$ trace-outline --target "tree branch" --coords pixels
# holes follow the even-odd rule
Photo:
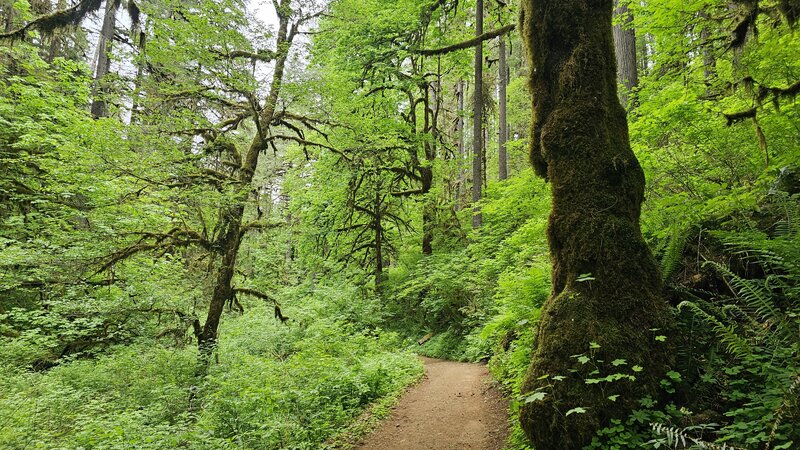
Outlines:
[[[274,60],[276,56],[276,52],[269,50],[259,50],[255,53],[246,51],[235,50],[230,52],[225,53],[221,52],[215,52],[220,56],[227,59],[244,58],[249,59],[253,61],[270,62]]]
[[[476,46],[484,41],[492,39],[507,34],[516,28],[515,23],[495,30],[487,32],[481,35],[465,41],[445,47],[436,49],[424,49],[414,50],[413,53],[425,56],[433,56],[446,54]]]
[[[16,30],[5,33],[0,33],[0,39],[14,39],[23,38],[26,32],[32,29],[37,29],[44,32],[49,32],[62,27],[70,25],[78,24],[86,15],[99,9],[102,4],[102,0],[84,0],[69,8],[57,10],[51,13],[40,16],[22,27]]]
[[[246,288],[233,288],[233,292],[240,294],[249,295],[263,300],[267,302],[271,302],[274,306],[274,310],[275,318],[279,319],[284,324],[290,319],[283,315],[281,309],[280,305],[275,299],[260,291],[254,289]]]

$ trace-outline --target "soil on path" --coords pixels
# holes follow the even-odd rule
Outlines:
[[[507,405],[497,389],[488,385],[489,375],[485,366],[426,358],[422,358],[426,368],[426,375],[422,382],[406,393],[392,413],[382,424],[356,448],[363,450],[480,449],[501,450],[508,434]]]

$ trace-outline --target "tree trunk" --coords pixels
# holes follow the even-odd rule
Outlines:
[[[422,181],[423,205],[423,229],[422,252],[425,255],[431,255],[433,252],[432,245],[434,232],[435,212],[435,203],[433,199],[429,198],[433,182],[433,171],[431,167],[421,167],[420,172]]]
[[[650,69],[650,49],[653,44],[653,40],[652,35],[645,33],[640,38],[640,43],[638,51],[638,72],[645,76],[649,75]]]
[[[198,374],[204,375],[217,344],[217,332],[225,304],[232,298],[233,292],[232,281],[234,273],[239,249],[241,242],[240,234],[241,228],[241,221],[244,211],[244,202],[240,198],[236,206],[225,208],[222,219],[224,225],[220,235],[219,241],[221,253],[221,262],[217,270],[213,292],[206,320],[198,339],[199,357]]]
[[[8,1],[3,2],[2,15],[0,15],[3,19],[3,33],[9,33],[15,29],[15,21],[19,15],[17,11],[13,6],[15,2],[11,0],[6,0]]]
[[[115,30],[116,14],[119,4],[119,0],[107,0],[103,23],[99,38],[96,59],[96,67],[92,95],[91,113],[95,118],[106,117],[108,113],[106,103],[104,97],[107,91],[102,85],[104,78],[110,73],[110,57],[111,47]]]
[[[433,253],[432,246],[434,230],[435,214],[435,203],[430,194],[433,183],[433,163],[436,157],[435,146],[433,142],[437,142],[436,105],[437,100],[434,89],[429,87],[425,90],[423,103],[425,108],[424,123],[424,132],[430,135],[431,139],[426,139],[423,145],[427,164],[419,167],[419,171],[421,179],[421,190],[423,197],[423,228],[422,251],[423,255],[430,255]],[[433,95],[434,111],[431,107],[431,93]]]
[[[474,64],[475,77],[474,90],[473,115],[473,183],[472,198],[474,204],[482,199],[482,166],[483,140],[482,115],[484,107],[483,94],[483,42],[476,45]],[[483,0],[477,0],[476,13],[476,36],[483,35]],[[482,223],[482,216],[478,205],[473,205],[473,228],[478,229]]]
[[[458,107],[458,115],[456,119],[456,131],[458,142],[458,176],[456,192],[455,206],[456,212],[460,209],[462,204],[462,200],[465,195],[466,179],[466,171],[463,166],[464,162],[467,158],[465,145],[464,118],[464,99],[465,83],[460,79],[456,87],[456,92]]]
[[[716,58],[713,49],[713,41],[711,38],[711,33],[708,26],[706,25],[702,27],[700,34],[700,39],[702,50],[704,74],[704,80],[707,85],[711,85],[716,75]],[[711,15],[703,11],[698,15],[705,21],[711,21]]]
[[[146,52],[147,48],[147,22],[143,22],[137,34],[135,31],[131,35],[137,35],[137,46],[138,54],[134,63],[136,67],[136,74],[134,80],[134,85],[132,90],[131,109],[131,124],[138,123],[139,119],[142,90],[143,75],[147,56]]]
[[[625,109],[630,109],[630,97],[632,92],[638,85],[638,68],[636,58],[636,40],[635,31],[632,26],[633,17],[625,0],[614,0],[614,14],[615,18],[618,22],[613,28],[614,45],[617,64],[617,78],[619,83],[625,87],[619,93],[620,101]]]
[[[529,85],[534,103],[530,156],[537,174],[549,180],[552,185],[552,207],[548,229],[548,239],[553,266],[551,295],[542,308],[530,366],[523,385],[523,393],[543,392],[544,399],[522,404],[520,418],[523,429],[538,450],[577,450],[590,442],[597,430],[609,425],[612,418],[624,418],[637,404],[642,395],[655,393],[670,358],[667,347],[654,338],[671,328],[671,313],[663,297],[658,267],[640,233],[639,220],[645,185],[644,174],[630,147],[625,111],[618,102],[612,29],[612,0],[589,2],[574,0],[524,0],[521,25],[531,67]],[[586,384],[586,378],[599,378],[619,371],[637,377],[635,382],[620,380],[612,383]],[[593,363],[582,365],[574,355],[587,355]],[[626,364],[612,368],[610,362],[622,358]],[[585,408],[585,413],[566,414],[577,407]],[[643,366],[642,372],[632,372],[633,365]],[[608,395],[620,395],[616,402],[609,400]],[[601,374],[590,374],[596,364]],[[566,377],[559,382],[553,376]]]
[[[44,58],[51,65],[55,58],[59,56],[65,56],[65,52],[64,50],[66,38],[66,34],[64,30],[53,30],[46,39],[49,40],[47,53]],[[59,0],[56,4],[56,9],[60,10],[66,8],[66,0]]]
[[[489,141],[490,143],[489,124],[485,122],[482,126],[484,130],[483,137],[481,153],[481,177],[483,185],[484,190],[488,188],[487,167],[487,148]]]
[[[508,139],[507,110],[507,95],[508,73],[506,54],[507,53],[505,36],[499,37],[499,105],[499,132],[498,136],[499,150],[499,180],[504,180],[508,178],[508,168],[506,144]]]
[[[374,228],[375,234],[374,241],[375,263],[375,289],[377,293],[380,293],[380,289],[383,278],[383,231],[382,226],[381,201],[380,182],[375,193],[374,206]]]

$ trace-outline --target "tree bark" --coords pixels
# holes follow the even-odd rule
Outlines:
[[[716,58],[713,49],[713,43],[708,25],[704,25],[701,30],[700,34],[700,38],[703,60],[704,76],[704,80],[707,85],[711,85],[716,75]],[[711,19],[710,15],[704,11],[699,14],[704,21],[710,21]]]
[[[507,97],[508,69],[506,57],[507,51],[505,37],[499,37],[499,60],[498,64],[499,76],[499,132],[498,136],[499,152],[499,178],[501,181],[508,178],[508,169],[506,144],[508,139],[507,110]]]
[[[383,245],[382,208],[380,182],[379,182],[375,192],[374,205],[373,203],[374,213],[374,229],[375,233],[374,240],[375,264],[375,287],[376,293],[380,293],[380,290],[383,279]]]
[[[472,199],[475,204],[473,207],[473,228],[476,229],[480,227],[482,223],[482,216],[479,208],[476,203],[482,199],[482,161],[483,139],[482,118],[484,106],[483,95],[483,45],[481,41],[475,48],[474,68],[475,74],[473,110],[473,180]],[[476,36],[483,35],[483,0],[477,0],[476,13]]]
[[[11,0],[6,0],[8,1],[3,2],[2,14],[0,17],[3,17],[3,33],[10,33],[14,29],[15,21],[19,15],[17,11],[13,6],[15,2]]]
[[[136,67],[136,74],[134,80],[134,84],[131,95],[131,124],[138,123],[140,112],[141,98],[143,94],[142,89],[143,76],[146,63],[147,53],[147,22],[140,24],[140,29],[134,31],[131,35],[138,35],[136,46],[138,53],[134,63]]]
[[[54,30],[47,38],[49,41],[47,52],[44,60],[51,64],[57,56],[65,56],[65,52],[64,52],[66,37],[60,30]],[[56,9],[62,9],[66,8],[66,0],[57,0]]]
[[[615,20],[619,21],[613,28],[614,45],[617,64],[617,75],[618,81],[624,88],[619,93],[620,101],[625,109],[629,109],[630,98],[633,91],[638,85],[638,73],[635,30],[632,26],[633,17],[625,0],[614,0],[614,12]]]
[[[421,190],[423,197],[423,228],[422,251],[423,255],[431,255],[433,251],[432,245],[434,232],[435,212],[435,201],[430,197],[430,192],[433,186],[433,163],[436,157],[435,144],[437,140],[437,97],[435,93],[435,89],[431,86],[426,88],[424,94],[424,100],[423,104],[425,109],[424,120],[424,132],[430,135],[431,139],[426,139],[423,145],[425,155],[426,165],[418,167],[421,179]],[[433,109],[430,103],[434,104]]]
[[[672,315],[662,295],[661,281],[655,261],[641,235],[639,221],[645,186],[644,174],[630,147],[625,111],[618,101],[612,29],[612,0],[523,0],[521,28],[532,70],[528,81],[534,105],[530,157],[537,174],[548,179],[552,186],[552,208],[548,228],[548,239],[553,266],[552,291],[541,312],[530,366],[523,385],[523,393],[542,392],[546,397],[522,405],[520,418],[523,429],[536,448],[551,450],[576,450],[591,442],[597,430],[609,425],[612,418],[624,418],[637,404],[642,395],[655,394],[670,359],[666,344],[655,338],[671,329]],[[586,378],[600,378],[620,371],[636,377],[635,382],[621,380],[611,383],[586,384]],[[587,355],[594,364],[582,365],[574,355]],[[624,366],[611,367],[610,361],[624,358]],[[644,368],[639,373],[630,370],[635,364]],[[615,403],[607,396],[620,394]],[[596,364],[600,374],[590,374]],[[586,413],[573,413],[580,406]],[[565,376],[558,382],[553,376]]]
[[[92,94],[91,114],[96,118],[106,117],[108,113],[106,103],[104,97],[108,90],[102,84],[104,78],[110,73],[110,57],[111,47],[115,30],[116,18],[116,13],[119,6],[119,0],[107,0],[103,23],[99,38],[96,59],[95,57],[96,65]]]
[[[455,207],[456,211],[460,210],[465,193],[466,183],[466,171],[463,166],[464,162],[467,158],[465,142],[464,119],[464,102],[465,82],[460,79],[456,87],[456,92],[458,107],[458,115],[456,119],[456,131],[458,142],[458,178],[456,192]]]

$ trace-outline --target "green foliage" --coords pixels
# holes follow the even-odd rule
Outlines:
[[[530,328],[549,287],[549,264],[543,255],[545,222],[543,215],[547,208],[549,197],[544,185],[535,178],[529,169],[503,183],[491,186],[483,203],[484,227],[467,248],[438,253],[431,256],[409,258],[391,269],[383,290],[393,321],[416,339],[431,331],[435,336],[419,350],[425,354],[456,359],[480,360],[492,356],[496,342],[515,339],[507,337]]]
[[[652,400],[642,403],[643,408],[624,421],[603,430],[596,440],[594,448],[635,448],[644,444],[657,448],[684,445],[688,448],[708,449],[793,448],[798,441],[797,425],[800,414],[797,404],[800,369],[798,332],[800,328],[798,294],[800,272],[797,268],[798,228],[794,219],[798,210],[797,199],[778,194],[760,208],[773,220],[768,232],[750,229],[712,233],[725,244],[730,258],[743,264],[752,273],[761,273],[760,279],[734,273],[733,268],[713,261],[707,263],[724,279],[729,290],[707,298],[708,292],[682,293],[693,297],[679,304],[678,310],[689,356],[679,371],[670,371],[661,386],[669,397],[684,400],[663,406]]]
[[[45,373],[28,373],[3,364],[2,391],[0,398],[0,446],[7,448],[35,447],[86,448],[170,448],[180,446],[191,448],[314,448],[335,434],[373,401],[401,390],[421,375],[421,364],[411,355],[396,352],[397,338],[384,332],[361,333],[355,324],[318,316],[307,326],[278,324],[264,306],[256,306],[243,316],[226,322],[220,361],[201,385],[195,386],[196,351],[190,348],[178,349],[155,345],[137,345],[118,347],[95,360],[77,361],[62,365]],[[304,296],[291,311],[316,303],[320,308],[330,300]]]
[[[800,414],[797,401],[798,378],[800,374],[800,342],[798,331],[800,327],[800,273],[797,263],[800,229],[794,219],[799,210],[795,200],[785,197],[776,199],[773,208],[786,213],[774,227],[777,233],[772,236],[756,231],[718,233],[719,237],[742,259],[763,269],[764,278],[754,279],[741,277],[721,264],[711,263],[726,280],[731,290],[732,297],[719,299],[715,302],[683,302],[698,318],[710,325],[731,358],[726,364],[706,366],[708,381],[722,388],[722,397],[733,407],[725,413],[729,422],[719,430],[719,441],[745,447],[768,445],[773,448],[788,447],[800,441],[797,431],[797,418]]]

